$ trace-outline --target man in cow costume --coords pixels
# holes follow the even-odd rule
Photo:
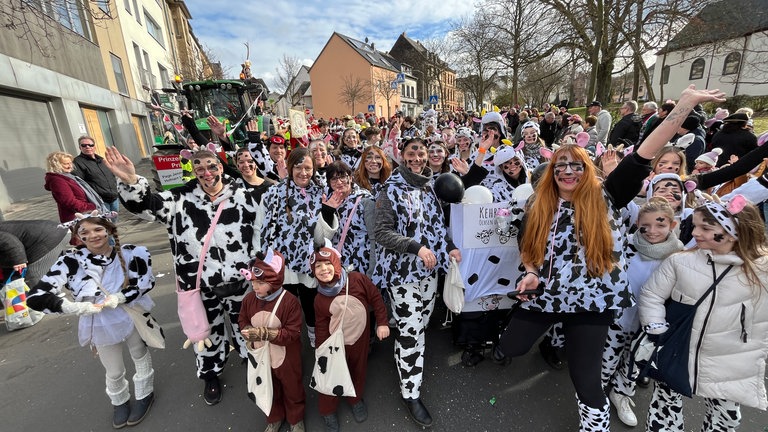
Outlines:
[[[210,244],[200,271],[199,286],[210,330],[209,340],[196,346],[197,377],[205,380],[204,399],[209,406],[221,401],[221,388],[218,377],[223,369],[230,350],[230,340],[235,344],[234,348],[241,358],[247,358],[245,343],[239,330],[238,319],[242,301],[249,284],[240,272],[260,248],[259,233],[261,227],[256,224],[258,204],[249,192],[223,173],[223,167],[216,155],[206,150],[198,151],[191,158],[195,179],[182,186],[159,193],[151,193],[147,179],[137,175],[133,163],[113,146],[106,151],[106,165],[118,179],[118,189],[127,209],[135,214],[148,210],[159,222],[165,224],[169,236],[174,262],[177,286],[180,291],[194,290],[198,285],[198,272],[204,242],[219,207],[223,203],[219,218],[210,238]],[[229,333],[225,327],[225,315],[228,315],[231,327]]]
[[[395,358],[397,364],[403,401],[415,422],[424,427],[432,426],[432,418],[420,398],[424,361],[425,331],[435,305],[438,270],[446,271],[450,255],[461,261],[461,254],[449,237],[439,201],[432,188],[432,172],[427,166],[428,156],[426,144],[419,138],[412,138],[406,142],[402,154],[402,162],[385,183],[376,200],[376,223],[375,236],[378,260],[373,275],[373,281],[382,289],[388,289],[392,302],[393,316],[397,324],[398,334],[395,340]]]

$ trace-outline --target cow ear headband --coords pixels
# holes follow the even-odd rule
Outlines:
[[[737,216],[749,202],[746,199],[743,195],[738,194],[732,197],[729,201],[721,202],[717,196],[713,196],[714,200],[708,202],[703,205],[712,215],[728,234],[738,241],[737,230]]]
[[[239,270],[240,272],[246,280],[251,281],[259,278],[264,274],[264,270],[255,266],[258,258],[253,258],[248,264],[247,268]],[[269,266],[275,273],[279,273],[283,265],[283,259],[279,255],[275,255],[273,250],[269,248],[265,257],[261,260]]]
[[[181,157],[187,160],[192,160],[195,152],[188,149],[184,149],[179,152]],[[210,141],[206,146],[200,146],[198,150],[207,150],[215,154],[216,152],[216,145]]]
[[[70,229],[83,219],[95,217],[110,220],[108,219],[113,219],[118,216],[118,212],[112,211],[101,213],[97,210],[93,210],[92,212],[83,214],[84,213],[75,213],[75,219],[68,222],[62,223],[58,225],[58,228],[66,229]]]

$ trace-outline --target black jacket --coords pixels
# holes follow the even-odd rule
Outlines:
[[[115,201],[118,197],[117,186],[115,177],[109,169],[105,166],[103,158],[98,155],[94,155],[96,159],[92,159],[81,154],[74,158],[73,163],[74,166],[72,174],[76,175],[81,178],[92,187],[97,194],[107,203]]]
[[[638,140],[642,124],[641,118],[637,114],[632,114],[624,115],[614,127],[609,136],[608,143],[616,145],[624,143],[627,146],[635,144]]]

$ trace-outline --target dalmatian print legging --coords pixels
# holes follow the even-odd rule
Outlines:
[[[419,398],[423,374],[425,341],[425,332],[431,315],[434,309],[437,290],[437,279],[434,275],[415,283],[406,284],[389,288],[392,304],[392,310],[393,316],[397,323],[398,334],[395,340],[394,353],[400,379],[401,394],[405,398]]]
[[[646,427],[646,432],[684,432],[684,425],[682,401],[683,396],[662,384],[655,382],[654,389],[648,412]],[[740,407],[738,403],[721,399],[705,398],[706,414],[705,420],[700,431],[705,432],[716,432],[737,430],[741,420]]]

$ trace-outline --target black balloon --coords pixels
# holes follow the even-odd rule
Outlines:
[[[452,173],[442,173],[435,181],[434,186],[434,190],[438,198],[449,203],[460,203],[464,194],[464,186],[460,178],[456,175]]]

